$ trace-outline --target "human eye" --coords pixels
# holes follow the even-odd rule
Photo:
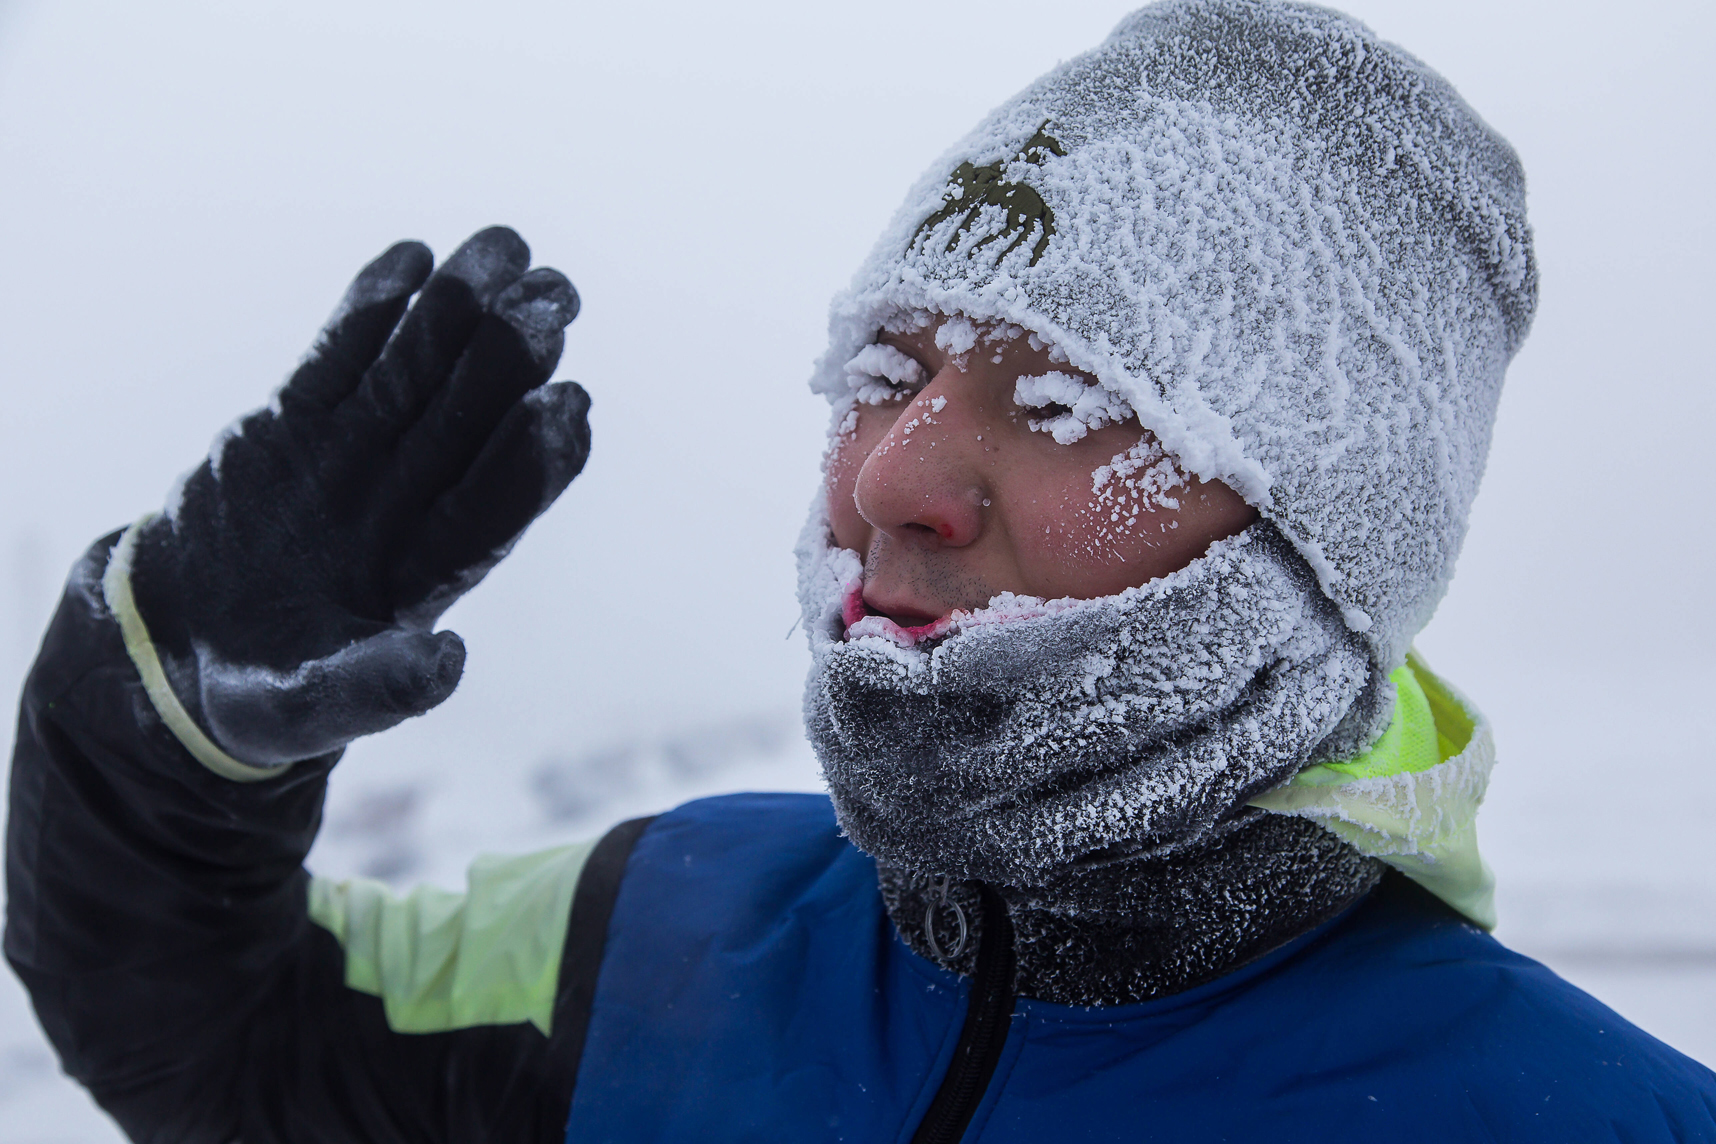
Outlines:
[[[1027,422],[1031,430],[1049,434],[1058,444],[1069,445],[1080,440],[1090,431],[1123,421],[1131,415],[1131,409],[1121,398],[1098,385],[1062,371],[1051,371],[1041,375],[1019,377],[1015,383],[1014,400],[1017,405],[1033,414]]]
[[[848,383],[857,401],[866,404],[877,405],[909,396],[923,388],[928,379],[928,372],[917,360],[894,346],[884,343],[875,343],[862,348],[844,367]]]

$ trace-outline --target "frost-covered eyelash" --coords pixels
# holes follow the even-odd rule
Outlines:
[[[1061,371],[1051,371],[1043,375],[1018,377],[1013,398],[1021,408],[1037,411],[1045,416],[1029,418],[1030,430],[1049,433],[1058,444],[1069,445],[1081,439],[1091,430],[1122,422],[1133,414],[1125,401],[1101,387]]]
[[[864,404],[880,404],[917,391],[927,382],[927,375],[920,363],[895,347],[880,342],[863,347],[844,367],[848,383],[856,399]]]

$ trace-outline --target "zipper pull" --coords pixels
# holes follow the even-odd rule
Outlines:
[[[969,924],[963,907],[950,897],[950,878],[943,874],[937,889],[939,897],[927,906],[922,927],[926,943],[937,961],[946,961],[958,957],[965,949],[969,936]],[[943,951],[936,935],[936,925],[938,910],[949,909],[953,911],[958,936],[951,950]]]

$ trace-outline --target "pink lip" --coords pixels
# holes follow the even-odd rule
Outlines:
[[[849,640],[866,636],[881,636],[905,647],[944,635],[953,625],[957,617],[964,613],[955,612],[921,625],[905,627],[884,616],[871,614],[867,610],[862,597],[862,583],[857,583],[849,589],[843,604],[843,619],[845,626],[845,638]]]

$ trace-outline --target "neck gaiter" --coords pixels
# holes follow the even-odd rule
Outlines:
[[[861,585],[858,554],[831,548],[818,512],[800,545],[800,595],[814,656],[805,699],[808,734],[820,757],[840,823],[855,845],[888,867],[915,876],[979,881],[1030,891],[1033,898],[1077,910],[1082,889],[1104,897],[1101,867],[1206,847],[1241,822],[1246,799],[1291,777],[1327,741],[1354,750],[1374,737],[1391,706],[1369,681],[1368,657],[1297,556],[1267,523],[1256,525],[1169,576],[1103,599],[1043,601],[1003,595],[975,613],[956,614],[937,639],[913,644],[900,633],[845,636],[844,606]]]

